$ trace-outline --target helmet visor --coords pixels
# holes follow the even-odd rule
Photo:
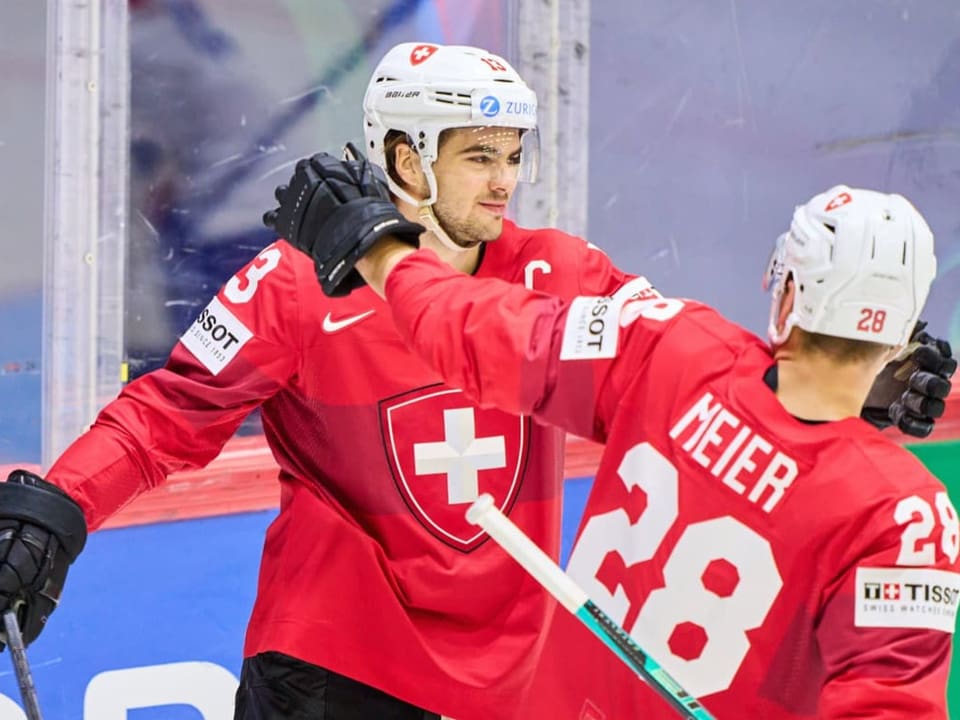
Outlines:
[[[471,166],[482,172],[514,182],[536,182],[539,165],[540,144],[538,130],[504,126],[456,127],[443,131],[440,136],[440,155],[449,153],[469,161]]]

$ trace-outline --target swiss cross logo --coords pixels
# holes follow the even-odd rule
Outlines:
[[[883,599],[888,600],[899,600],[901,592],[899,583],[883,583]]]
[[[829,201],[825,208],[826,212],[832,211],[852,202],[853,198],[848,192],[842,192]]]
[[[415,66],[421,64],[432,56],[437,50],[439,46],[431,45],[418,45],[411,51],[410,58],[411,64]]]
[[[497,506],[506,513],[515,500],[521,482],[529,444],[529,419],[512,416],[498,410],[474,408],[464,397],[461,391],[439,385],[408,392],[380,403],[381,430],[389,464],[398,490],[412,513],[430,533],[449,546],[469,553],[488,537],[481,529],[467,522],[465,514],[471,503],[483,493],[491,493]]]

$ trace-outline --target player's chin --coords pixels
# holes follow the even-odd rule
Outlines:
[[[464,249],[471,249],[483,243],[497,240],[503,232],[503,218],[499,219],[488,219],[483,222],[476,222],[472,223],[466,228],[452,237],[455,244]]]
[[[501,235],[503,231],[503,217],[492,218],[483,223],[482,230],[478,233],[481,242],[491,242],[497,240]]]

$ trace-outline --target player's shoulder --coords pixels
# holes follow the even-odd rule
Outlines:
[[[765,349],[765,343],[756,335],[727,318],[714,308],[699,301],[683,298],[662,296],[652,289],[639,292],[625,304],[621,312],[620,323],[624,327],[637,322],[642,323],[644,330],[661,336],[658,352],[671,357],[673,362],[683,365],[683,358],[690,358],[694,363],[703,364],[704,357],[710,357],[710,364],[717,366],[724,365],[721,356],[725,355],[732,359],[742,357],[748,349]],[[641,278],[630,283],[636,284]]]
[[[801,466],[803,477],[800,484],[807,501],[819,508],[820,526],[828,536],[836,526],[856,525],[864,541],[893,532],[909,519],[910,513],[900,518],[905,509],[914,505],[934,508],[946,500],[944,485],[916,456],[889,436],[858,417],[850,417],[836,422],[800,426],[788,436],[781,430],[776,440]]]
[[[911,494],[943,490],[942,484],[914,453],[893,440],[887,433],[879,431],[864,421],[855,421],[862,431],[846,438],[838,438],[836,463],[841,466],[844,474],[870,479],[869,493],[877,495],[903,496]]]
[[[258,252],[232,275],[221,288],[220,296],[230,304],[245,305],[295,298],[307,295],[312,303],[321,302],[324,297],[316,279],[312,259],[283,239],[278,239]]]

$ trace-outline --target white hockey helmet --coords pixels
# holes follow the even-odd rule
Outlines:
[[[388,175],[389,188],[399,197],[411,204],[429,207],[437,200],[437,188],[432,166],[437,157],[439,137],[443,130],[466,127],[508,127],[524,129],[519,180],[535,181],[539,155],[536,95],[505,59],[480,48],[464,46],[446,46],[428,43],[403,43],[394,47],[384,56],[375,70],[366,91],[363,103],[367,155],[372,162],[387,170],[384,139],[389,130],[403,131],[409,137],[420,156],[430,193],[424,201],[416,201]]]
[[[937,270],[932,232],[919,212],[903,196],[838,185],[796,208],[789,231],[779,238],[763,286],[774,289],[768,334],[773,345],[784,343],[794,325],[812,333],[896,346],[906,344],[922,310]],[[796,289],[795,301],[782,330],[778,332],[776,324],[779,301],[791,275]]]

